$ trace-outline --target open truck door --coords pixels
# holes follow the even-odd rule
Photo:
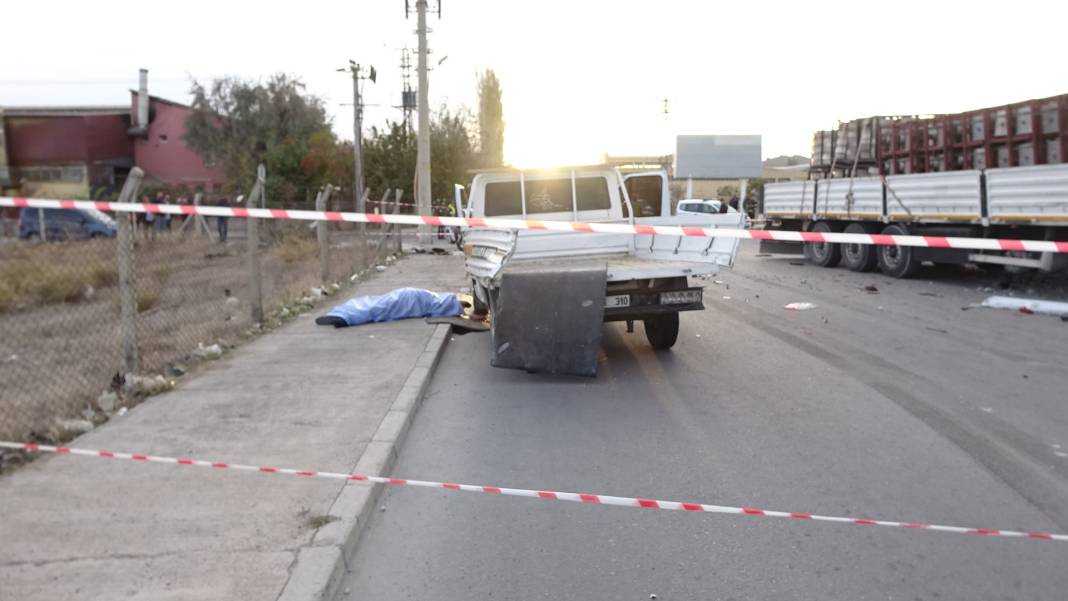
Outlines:
[[[667,172],[663,170],[647,172],[640,172],[622,175],[624,189],[634,209],[634,218],[649,217],[668,217],[672,215],[671,198]]]

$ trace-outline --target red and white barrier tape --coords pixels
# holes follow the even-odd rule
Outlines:
[[[869,525],[966,534],[1062,541],[1068,543],[1068,535],[980,528],[972,528],[918,523],[831,516],[750,508],[590,494],[461,484],[385,477],[227,463],[214,461],[177,458],[13,442],[0,441],[0,447],[35,452],[42,452],[200,467],[351,481],[356,481],[452,490],[616,506],[755,516],[777,517],[861,525]]]
[[[0,206],[37,208],[90,209],[111,212],[126,212],[254,218],[355,222],[512,229],[547,230],[590,233],[631,234],[769,240],[798,242],[861,244],[982,250],[1068,253],[1068,242],[1034,240],[848,233],[789,231],[593,222],[577,222],[490,218],[475,218],[390,214],[182,205],[0,197]]]

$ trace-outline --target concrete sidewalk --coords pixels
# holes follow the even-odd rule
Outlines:
[[[48,455],[0,480],[0,599],[273,599],[313,594],[329,575],[327,562],[355,538],[354,516],[336,515],[352,505],[344,494],[367,485],[291,477]],[[252,342],[183,381],[176,390],[153,398],[68,446],[339,472],[388,464],[393,444],[378,444],[380,427],[402,432],[386,415],[396,398],[421,394],[411,383],[426,379],[447,336],[421,319],[340,329],[313,325],[325,306]],[[403,285],[455,292],[463,283],[462,260],[456,256],[410,256],[354,288],[353,295],[380,294]],[[322,526],[332,509],[339,520]]]

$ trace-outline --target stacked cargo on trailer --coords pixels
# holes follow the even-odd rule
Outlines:
[[[926,116],[882,116],[841,122],[837,130],[815,132],[813,140],[812,173],[822,178],[871,174],[892,175],[1064,163],[1068,161],[1068,94],[953,114]]]

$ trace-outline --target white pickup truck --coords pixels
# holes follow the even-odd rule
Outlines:
[[[739,243],[737,239],[637,234],[591,233],[545,229],[496,229],[491,227],[464,229],[463,240],[467,271],[473,282],[476,310],[490,313],[493,333],[493,365],[537,372],[595,375],[602,322],[626,321],[630,333],[634,321],[642,321],[648,341],[655,349],[668,349],[676,343],[679,327],[679,311],[703,310],[702,288],[689,285],[688,276],[714,273],[733,264]],[[464,216],[486,219],[492,227],[492,218],[737,228],[743,226],[744,214],[732,213],[672,217],[667,175],[664,171],[623,174],[612,166],[583,166],[531,171],[504,169],[477,172],[470,186],[468,202],[463,203],[461,187],[457,186],[457,203]]]

